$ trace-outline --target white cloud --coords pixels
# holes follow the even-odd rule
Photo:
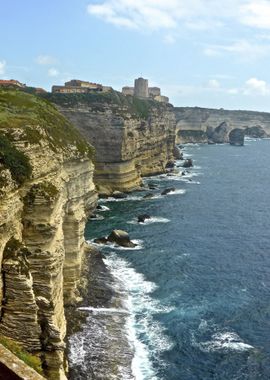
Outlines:
[[[220,87],[220,82],[218,80],[214,79],[210,79],[208,83],[208,87],[209,87],[213,89],[221,88]]]
[[[264,44],[260,44],[256,42],[252,42],[245,40],[239,40],[227,45],[210,45],[204,48],[203,52],[206,56],[213,57],[217,57],[229,54],[238,56],[242,60],[246,60],[250,61],[259,59],[268,56],[270,53],[270,45]]]
[[[242,23],[252,27],[260,28],[265,29],[270,29],[270,2],[266,0],[253,0],[244,5],[240,8],[240,20]]]
[[[5,74],[6,66],[6,62],[7,61],[4,60],[0,61],[0,75],[1,75]]]
[[[244,87],[243,93],[246,95],[260,95],[265,96],[270,94],[270,87],[267,83],[266,81],[258,79],[254,77],[249,79],[248,79],[245,84],[245,89]]]
[[[38,63],[40,65],[51,65],[57,63],[57,59],[51,56],[47,55],[39,55],[36,59],[36,63]]]
[[[59,71],[58,70],[54,68],[50,68],[48,71],[48,75],[51,77],[55,77],[59,75]]]
[[[224,20],[235,18],[238,13],[238,8],[247,2],[244,0],[226,0],[222,5],[222,12],[219,1],[214,0],[125,0],[101,0],[96,3],[90,3],[87,8],[88,13],[97,17],[106,22],[119,26],[141,30],[142,31],[147,30],[180,29],[184,27],[195,30],[206,30],[214,27],[216,28],[224,25]]]

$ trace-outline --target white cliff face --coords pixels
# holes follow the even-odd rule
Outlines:
[[[1,167],[0,174],[5,180],[1,188],[0,199],[0,264],[2,269],[0,295],[1,306],[0,323],[0,334],[17,342],[30,351],[41,351],[43,364],[47,368],[44,375],[51,379],[65,379],[65,362],[64,357],[66,325],[64,305],[75,302],[79,299],[78,288],[85,246],[84,237],[84,228],[88,213],[94,208],[97,197],[93,181],[93,165],[87,154],[79,151],[75,144],[61,145],[55,150],[42,127],[32,126],[38,128],[43,134],[38,144],[29,141],[21,127],[12,129],[12,144],[28,157],[32,170],[32,176],[22,184],[18,185],[12,178],[10,170]],[[2,128],[0,132],[7,135],[9,131]]]
[[[267,137],[270,133],[270,113],[247,111],[232,111],[220,109],[211,109],[195,107],[175,107],[174,109],[176,120],[176,142],[180,144],[190,142],[194,143],[199,142],[206,142],[210,141],[217,142],[229,142],[229,132],[235,129],[245,129],[245,134],[250,136],[259,137]],[[226,127],[223,132],[219,130],[226,125]]]
[[[108,195],[115,191],[130,191],[139,187],[142,181],[142,176],[151,175],[164,172],[167,163],[173,159],[173,153],[175,145],[175,116],[171,105],[123,96],[119,93],[113,92],[105,97],[101,95],[92,97],[87,95],[79,97],[69,95],[64,98],[56,94],[49,99],[56,103],[59,109],[78,129],[95,148],[96,152],[95,169],[95,180],[99,193]]]

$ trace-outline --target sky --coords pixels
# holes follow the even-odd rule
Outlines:
[[[270,111],[270,0],[68,0],[0,0],[0,79],[16,79],[31,86],[42,87],[49,91],[53,84],[62,84],[69,79],[80,79],[105,84],[119,90],[126,85],[132,86],[134,78],[141,76],[148,78],[150,86],[160,86],[163,94],[167,95],[175,106],[195,106],[216,108]]]

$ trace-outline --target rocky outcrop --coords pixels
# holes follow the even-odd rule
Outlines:
[[[164,104],[147,99],[143,100],[130,96],[125,96],[114,91],[107,94],[100,95],[88,94],[46,94],[46,97],[55,103],[60,111],[68,118],[93,145],[96,149],[95,176],[95,182],[100,193],[108,195],[116,190],[124,192],[134,190],[140,186],[142,176],[146,176],[165,172],[166,163],[174,159],[175,135],[175,118],[172,105]]]
[[[247,111],[232,111],[221,109],[211,109],[195,107],[175,107],[174,109],[176,120],[176,143],[180,144],[183,143],[224,143],[229,141],[229,135],[230,131],[237,128],[246,130],[245,135],[252,137],[261,137],[259,138],[270,136],[270,113]]]
[[[260,126],[254,126],[252,127],[247,127],[245,130],[245,135],[252,138],[267,138],[268,136],[264,129]]]
[[[245,130],[237,128],[235,129],[233,129],[229,134],[229,141],[230,145],[239,146],[243,146],[244,144]]]
[[[64,340],[66,327],[64,304],[76,302],[79,296],[77,290],[84,251],[84,228],[87,215],[93,208],[96,202],[96,194],[93,182],[92,150],[71,125],[53,106],[31,95],[14,91],[0,91],[0,231],[0,262],[1,268],[0,291],[1,312],[0,317],[0,335],[19,343],[25,350],[41,352],[41,357],[46,377],[52,379],[65,379]]]

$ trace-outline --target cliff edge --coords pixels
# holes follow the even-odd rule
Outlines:
[[[66,328],[64,304],[76,302],[79,296],[77,290],[84,251],[84,230],[86,217],[96,204],[96,194],[93,182],[93,149],[87,144],[74,127],[49,103],[32,95],[17,91],[7,90],[0,90],[0,263],[1,267],[0,284],[0,340],[14,342],[27,351],[39,354],[45,377],[52,379],[65,379],[64,340]]]
[[[95,172],[95,182],[100,194],[108,195],[115,191],[132,191],[141,185],[142,177],[159,173],[163,173],[168,162],[173,160],[173,153],[175,145],[175,117],[172,105],[162,103],[149,99],[140,99],[133,96],[127,96],[112,90],[111,92],[100,94],[43,94],[47,99],[56,104],[61,113],[71,121],[88,141],[94,146],[96,151]]]

